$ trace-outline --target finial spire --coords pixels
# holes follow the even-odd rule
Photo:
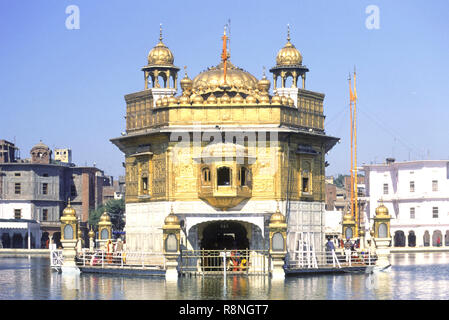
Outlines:
[[[290,26],[291,25],[287,24],[287,30],[288,28],[287,32],[288,30],[287,35],[287,41],[290,42]]]
[[[266,78],[266,73],[265,75],[266,68],[267,67],[263,66],[263,78]]]
[[[187,66],[184,66],[185,75],[186,79],[188,77],[187,74]]]
[[[69,196],[68,201],[68,207],[72,206],[71,205],[71,200]]]
[[[163,40],[162,35],[162,23],[160,23],[160,37],[159,38],[160,42],[162,42],[162,38]]]

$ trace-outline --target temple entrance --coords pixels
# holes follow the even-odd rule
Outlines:
[[[249,248],[249,241],[247,237],[247,231],[245,227],[240,223],[232,221],[219,221],[215,222],[212,222],[205,226],[202,234],[203,234],[200,245],[200,248],[206,250],[218,250],[229,249],[244,250]]]

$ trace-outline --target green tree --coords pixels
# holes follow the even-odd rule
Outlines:
[[[343,188],[344,186],[344,181],[345,175],[339,174],[337,178],[335,179],[334,180],[334,184],[338,187],[339,187]]]
[[[125,204],[124,199],[112,199],[101,205],[96,209],[90,211],[89,216],[89,225],[97,227],[101,216],[105,211],[110,215],[113,230],[118,231],[122,231],[125,225],[124,217],[125,209]]]

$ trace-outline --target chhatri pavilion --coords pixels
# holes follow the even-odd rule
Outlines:
[[[126,180],[126,242],[129,251],[163,252],[163,223],[170,213],[176,216],[180,224],[181,247],[187,249],[244,249],[263,250],[269,248],[269,224],[273,214],[287,224],[287,251],[295,250],[306,243],[320,251],[324,249],[325,155],[337,143],[338,138],[327,136],[324,129],[323,94],[306,89],[306,75],[309,70],[303,63],[302,55],[291,41],[289,31],[285,46],[279,50],[273,67],[269,70],[273,75],[272,83],[265,75],[260,80],[232,63],[227,47],[227,37],[225,29],[221,55],[217,54],[218,64],[200,73],[192,80],[185,71],[178,90],[178,67],[174,65],[174,55],[164,43],[161,30],[159,42],[148,54],[147,65],[142,68],[144,75],[144,90],[125,95],[126,105],[126,132],[111,141],[125,154]]]

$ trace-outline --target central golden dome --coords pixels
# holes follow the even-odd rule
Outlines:
[[[226,91],[231,92],[238,92],[246,94],[253,93],[257,88],[258,81],[254,76],[240,68],[236,67],[229,61],[227,61],[226,74],[226,84],[231,88],[227,88]],[[193,91],[197,94],[206,94],[211,92],[222,91],[220,88],[224,83],[224,64],[222,61],[219,65],[212,67],[196,76],[193,81]]]

